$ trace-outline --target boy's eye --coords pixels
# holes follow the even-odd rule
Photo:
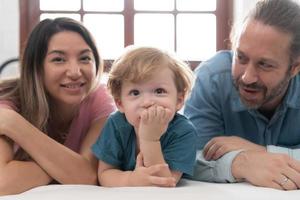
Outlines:
[[[167,92],[162,88],[157,88],[155,91],[156,94],[162,94]]]
[[[133,96],[137,96],[141,93],[137,90],[131,90],[129,93],[129,95]]]

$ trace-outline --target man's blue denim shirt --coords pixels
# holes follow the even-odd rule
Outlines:
[[[207,161],[203,158],[201,150],[208,141],[214,137],[219,136],[238,136],[246,139],[254,143],[266,146],[269,152],[288,154],[296,160],[300,160],[300,120],[300,75],[296,75],[290,82],[287,92],[282,102],[270,120],[256,110],[245,107],[241,101],[238,93],[234,86],[231,73],[233,54],[231,51],[220,51],[214,57],[207,61],[201,63],[199,67],[195,70],[196,76],[196,82],[191,94],[185,105],[184,113],[194,124],[197,130],[198,139],[197,143],[198,147],[197,160],[195,168],[194,179],[213,182],[234,182],[236,181],[232,175],[231,170],[231,164],[236,155],[243,150],[232,151],[226,154],[217,160],[213,161]]]

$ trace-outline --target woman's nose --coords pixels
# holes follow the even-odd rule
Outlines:
[[[79,64],[76,62],[70,62],[67,68],[67,76],[71,78],[71,79],[75,79],[79,78],[82,74],[81,73],[81,69],[80,64]]]

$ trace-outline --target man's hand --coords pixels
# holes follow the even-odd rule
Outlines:
[[[168,166],[167,164],[159,164],[148,167],[144,167],[142,154],[140,153],[137,157],[136,161],[136,165],[135,169],[131,174],[129,178],[131,187],[132,186],[151,186],[170,187],[174,187],[176,186],[176,182],[175,178],[171,177],[163,177],[157,176],[158,172],[164,170],[169,167]]]
[[[205,159],[208,160],[216,160],[223,156],[225,154],[231,151],[242,149],[245,150],[249,150],[266,151],[266,148],[264,147],[248,141],[248,140],[235,136],[222,136],[220,137],[216,137],[210,140],[205,146],[203,150],[203,154]]]
[[[267,187],[284,190],[294,190],[300,188],[300,162],[297,161],[291,158],[287,155],[270,153],[262,151],[254,151],[250,150],[239,153],[233,161],[232,166],[232,175],[237,179],[244,179],[248,182],[254,185],[263,187]]]
[[[159,141],[161,136],[165,133],[168,127],[169,122],[172,120],[172,112],[168,109],[161,106],[155,105],[152,106],[144,110],[141,115],[141,119],[139,127],[139,135],[140,139],[144,140],[153,141]]]

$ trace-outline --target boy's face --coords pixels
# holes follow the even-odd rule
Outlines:
[[[169,109],[173,113],[172,118],[178,110],[182,107],[184,100],[183,94],[177,92],[177,90],[174,79],[174,75],[172,71],[168,68],[164,67],[164,68],[157,70],[154,75],[147,79],[136,83],[126,81],[122,83],[121,94],[120,100],[117,100],[116,103],[119,110],[124,113],[129,123],[134,126],[136,130],[139,126],[141,113],[146,109],[148,109],[152,106],[160,106],[166,109]]]

